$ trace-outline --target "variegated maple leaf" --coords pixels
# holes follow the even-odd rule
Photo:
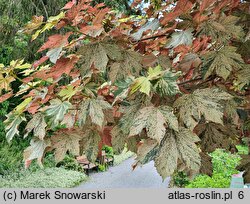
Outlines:
[[[51,138],[51,146],[54,150],[55,148],[55,158],[56,162],[58,162],[64,159],[65,156],[68,151],[74,155],[79,155],[80,153],[79,141],[84,137],[83,130],[79,128],[75,128],[77,129],[62,129],[56,132]]]
[[[223,124],[223,113],[224,109],[221,103],[220,102],[229,100],[233,98],[231,95],[223,91],[216,88],[208,88],[204,89],[199,89],[195,90],[192,94],[186,94],[177,99],[174,104],[174,107],[177,108],[180,122],[184,125],[191,130],[193,130],[196,125],[198,124],[201,119],[202,115],[205,119],[205,120],[221,124]]]
[[[88,116],[90,116],[92,123],[93,123],[101,127],[103,126],[104,120],[104,114],[103,110],[112,108],[111,107],[111,105],[107,102],[101,99],[86,99],[86,100],[82,102],[80,106],[79,121],[80,125],[86,124],[85,123],[86,121]]]
[[[146,128],[147,134],[147,136],[151,138],[156,140],[159,144],[160,143],[165,134],[167,126],[172,129],[178,131],[178,122],[176,117],[173,113],[171,108],[167,106],[162,106],[157,108],[153,106],[148,106],[150,107],[145,107],[140,110],[139,111],[137,117],[134,118],[130,131],[129,136],[132,136],[140,134],[144,128]]]
[[[63,120],[64,116],[67,112],[70,107],[71,107],[71,103],[67,101],[62,102],[61,100],[57,99],[52,99],[50,102],[50,106],[48,107],[46,111],[46,115],[49,116],[51,125],[52,128],[56,127],[59,123],[59,122]]]
[[[221,77],[225,80],[227,79],[233,70],[238,70],[242,68],[244,63],[243,59],[242,59],[240,54],[236,53],[237,48],[235,47],[230,46],[226,46],[217,51],[211,51],[205,54],[204,56],[203,67],[206,72],[204,77],[207,78],[212,75],[215,74]]]
[[[158,172],[162,177],[164,179],[169,176],[173,174],[173,172],[177,169],[178,159],[188,168],[198,172],[200,168],[200,164],[201,162],[200,158],[199,151],[195,143],[200,141],[197,135],[196,135],[191,131],[185,128],[180,128],[178,133],[172,130],[166,133],[163,141],[162,141],[160,149],[155,159],[155,166]]]
[[[36,113],[33,117],[27,124],[25,128],[26,134],[24,137],[26,137],[33,129],[33,132],[34,136],[39,138],[42,141],[46,134],[46,129],[45,129],[47,125],[45,121],[44,115],[41,113]]]

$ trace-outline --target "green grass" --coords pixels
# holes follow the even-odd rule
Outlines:
[[[68,170],[61,168],[44,168],[46,169],[41,169],[34,172],[28,171],[29,170],[20,172],[22,173],[15,174],[15,173],[11,174],[6,177],[0,177],[0,187],[3,188],[68,188],[73,187],[80,184],[82,182],[87,180],[87,176],[83,173],[78,172],[76,171]]]

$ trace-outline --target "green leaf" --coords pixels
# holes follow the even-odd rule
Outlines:
[[[15,113],[10,112],[7,116],[7,119],[4,121],[6,133],[6,138],[9,143],[13,138],[15,135],[19,135],[19,131],[18,128],[21,123],[21,122],[26,121],[26,119],[23,114],[18,114],[14,112]]]
[[[73,89],[75,88],[71,85],[66,86],[65,88],[61,89],[61,90],[58,94],[61,98],[62,96],[62,99],[63,101],[67,99],[69,100],[70,98],[76,94],[78,90],[77,89]]]
[[[131,84],[134,81],[130,78],[127,78],[127,79],[123,81],[119,81],[115,83],[115,85],[117,88],[117,89],[114,93],[115,99],[112,104],[112,105],[116,103],[118,101],[123,101],[128,95],[130,90],[129,88]]]
[[[175,32],[172,34],[170,42],[167,44],[167,48],[174,48],[178,46],[183,44],[184,45],[191,45],[193,40],[192,29],[188,29],[184,31]]]
[[[199,151],[195,143],[199,141],[199,137],[189,130],[184,128],[180,128],[179,132],[175,132],[172,130],[166,133],[166,135],[163,140],[159,151],[155,159],[155,166],[158,172],[162,177],[164,179],[167,177],[172,175],[177,168],[178,159],[188,168],[198,172],[200,168],[200,162],[201,164],[200,158]]]
[[[24,59],[20,60],[13,60],[10,62],[10,66],[14,68],[15,69],[24,69],[31,68],[32,65],[27,63],[24,64]]]
[[[159,93],[162,96],[168,96],[177,95],[175,94],[180,93],[179,88],[177,82],[178,77],[179,79],[180,73],[181,72],[173,73],[169,71],[165,71],[165,72],[162,78],[159,79],[154,86],[154,88],[158,94]]]
[[[153,80],[158,78],[164,73],[161,68],[161,66],[157,65],[159,66],[154,67],[156,68],[152,68],[150,67],[148,71],[148,78],[149,80]]]
[[[33,116],[33,117],[28,123],[25,128],[26,133],[24,137],[24,138],[28,136],[28,135],[33,129],[34,136],[40,138],[38,139],[43,140],[43,138],[44,138],[46,134],[46,130],[45,129],[47,125],[45,121],[44,116],[42,113],[38,113],[34,115]]]
[[[15,111],[20,114],[24,111],[24,110],[29,104],[32,100],[32,97],[29,97],[27,98],[15,108]]]
[[[170,128],[174,128],[178,130],[178,123],[176,118],[171,111],[171,108],[166,106],[158,109],[158,108],[151,106],[147,107],[145,107],[140,110],[137,116],[133,121],[132,126],[131,125],[129,136],[132,136],[140,134],[144,128],[146,128],[147,134],[147,136],[151,138],[156,140],[159,144],[160,143],[165,134],[166,130],[165,124],[166,126],[167,124]]]
[[[250,84],[250,65],[247,65],[244,67],[236,73],[236,79],[234,81],[234,86],[236,89],[237,90],[242,90],[245,86]]]
[[[216,88],[210,89],[212,88],[208,88],[204,89],[198,89],[191,94],[186,94],[177,99],[174,104],[174,107],[177,108],[180,121],[182,123],[188,128],[191,130],[195,129],[194,128],[198,123],[201,119],[202,116],[204,116],[205,120],[221,124],[223,124],[223,109],[224,109],[220,102],[222,101],[226,101],[232,99],[233,97],[229,94]]]
[[[144,93],[148,95],[149,95],[151,88],[151,84],[148,78],[146,77],[140,77],[138,78],[137,78],[131,88],[131,94],[135,93],[138,90],[140,90],[140,92]]]
[[[229,77],[230,73],[234,70],[237,70],[243,67],[244,62],[240,55],[236,52],[237,48],[235,47],[230,46],[226,46],[217,51],[213,51],[207,52],[204,56],[203,66],[205,70],[207,70],[204,77],[205,79],[214,74],[216,74],[221,77],[225,80]]]
[[[143,76],[136,79],[135,80],[131,87],[131,94],[135,93],[138,89],[139,91],[148,95],[149,95],[152,85],[156,92],[162,96],[169,95],[174,95],[178,93],[179,93],[179,88],[177,84],[177,80],[180,75],[180,72],[174,73],[173,73],[168,70],[161,71],[161,66],[159,66],[159,65],[154,68],[149,68],[148,72],[148,76],[146,77]]]
[[[90,116],[92,122],[97,125],[101,127],[103,126],[104,120],[104,114],[103,110],[112,108],[112,106],[107,102],[103,100],[99,99],[88,99],[81,103],[80,107],[79,124],[81,125],[85,124],[86,120],[87,120],[87,116]]]
[[[61,100],[57,99],[52,99],[50,102],[50,106],[48,107],[46,111],[46,115],[50,117],[51,126],[52,128],[56,127],[59,123],[59,122],[63,120],[64,116],[67,112],[70,107],[71,107],[71,103],[67,101],[62,102]]]

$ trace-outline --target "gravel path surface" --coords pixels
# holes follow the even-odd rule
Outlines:
[[[134,158],[130,158],[117,166],[111,167],[105,172],[91,173],[88,181],[80,185],[78,188],[167,188],[169,180],[168,177],[163,183],[161,178],[155,169],[153,161],[147,164],[142,167],[137,167],[133,172],[131,166],[134,162]]]

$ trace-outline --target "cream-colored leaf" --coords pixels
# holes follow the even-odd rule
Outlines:
[[[46,129],[45,129],[47,125],[45,121],[44,116],[42,113],[38,113],[34,115],[33,116],[33,117],[27,124],[25,128],[26,134],[24,137],[26,137],[28,134],[29,133],[33,130],[34,136],[39,138],[42,141],[46,134]]]
[[[204,116],[205,120],[210,121],[221,124],[223,124],[223,112],[224,108],[220,102],[222,101],[226,101],[232,99],[232,96],[229,94],[216,88],[210,89],[211,88],[207,88],[205,89],[198,89],[191,94],[186,94],[177,99],[174,104],[174,107],[177,108],[180,122],[184,124],[185,126],[191,130],[195,129],[194,128],[198,123],[201,119],[202,116]]]

